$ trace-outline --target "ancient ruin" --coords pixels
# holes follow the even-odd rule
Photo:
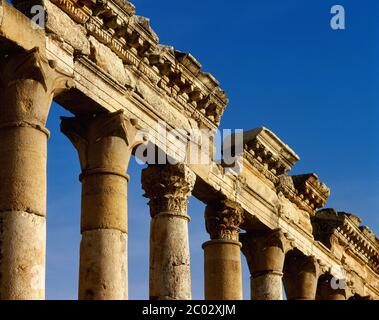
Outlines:
[[[138,145],[151,143],[170,157],[178,157],[175,142],[166,146],[156,124],[162,120],[170,128],[180,128],[184,134],[194,129],[217,130],[229,99],[211,74],[203,72],[200,64],[192,55],[161,45],[147,18],[136,15],[134,6],[125,0],[14,0],[12,5],[0,0],[0,241],[0,299],[45,299],[46,207],[46,166],[48,131],[45,126],[50,107],[53,100],[74,114],[74,118],[62,118],[62,131],[70,140],[78,153],[81,166],[82,197],[79,299],[106,299],[124,300],[128,298],[128,253],[127,184],[130,179],[140,179],[127,176],[128,164]],[[191,299],[190,264],[188,229],[191,213],[187,211],[188,198],[191,194],[206,204],[205,223],[210,241],[204,244],[205,264],[205,299],[242,300],[241,251],[246,258],[251,272],[251,298],[259,300],[282,300],[282,282],[288,299],[324,300],[379,299],[379,239],[353,215],[332,209],[323,209],[330,194],[328,187],[314,174],[290,175],[291,168],[300,158],[269,129],[261,128],[243,134],[242,171],[238,174],[228,174],[228,165],[214,161],[212,150],[202,150],[210,160],[207,164],[182,163],[161,165],[151,164],[142,172],[142,184],[149,202],[151,215],[150,270],[150,298],[154,300],[177,299]],[[42,29],[32,22],[31,5],[40,5],[46,10],[46,26]],[[145,129],[155,134],[154,142],[136,133]]]

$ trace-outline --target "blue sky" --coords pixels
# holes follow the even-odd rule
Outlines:
[[[379,218],[377,210],[379,203],[379,176],[377,168],[379,153],[378,139],[379,135],[379,43],[379,2],[375,0],[346,1],[244,0],[225,1],[207,0],[178,1],[166,0],[134,0],[138,14],[149,17],[162,43],[174,46],[179,50],[190,52],[202,63],[204,69],[217,77],[231,100],[220,127],[249,130],[263,125],[269,128],[297,152],[302,159],[293,170],[293,174],[315,172],[333,191],[327,206],[360,215],[365,224],[379,234]],[[78,178],[80,172],[79,163],[74,148],[59,131],[59,116],[69,114],[54,103],[48,122],[52,135],[49,145],[48,170],[48,208],[47,297],[51,299],[77,299],[77,286],[80,236],[79,232],[81,187]],[[148,299],[148,265],[149,213],[140,184],[140,166],[133,160],[130,165],[129,216],[130,239],[129,243],[130,299]],[[189,212],[192,218],[190,229],[193,292],[194,298],[203,299],[203,255],[201,244],[208,239],[203,220],[204,205],[192,197]],[[330,27],[330,8],[336,4],[344,5],[346,12],[346,31],[333,31]],[[244,297],[249,299],[249,275],[244,261]]]

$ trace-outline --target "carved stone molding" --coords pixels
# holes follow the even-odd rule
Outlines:
[[[151,215],[152,218],[159,214],[172,214],[187,217],[188,198],[191,194],[196,181],[196,176],[185,164],[170,165],[149,165],[148,168],[142,171],[142,186],[145,191],[145,197],[150,199],[149,203]]]
[[[273,132],[265,128],[258,128],[244,133],[245,157],[252,162],[257,161],[265,167],[270,172],[275,176],[279,176],[289,171],[296,162],[300,160],[299,156],[287,145],[282,142]]]
[[[12,126],[34,128],[49,134],[44,127],[53,96],[72,87],[71,76],[60,71],[56,65],[70,72],[74,70],[78,89],[63,98],[67,104],[61,103],[76,115],[89,110],[126,108],[129,114],[133,114],[151,126],[158,119],[164,119],[173,127],[216,129],[227,104],[228,100],[216,79],[202,70],[202,66],[192,55],[158,43],[158,38],[147,19],[136,15],[134,6],[127,0],[13,0],[13,5],[25,4],[30,13],[30,5],[39,4],[45,6],[48,16],[46,29],[32,30],[30,20],[3,0],[0,4],[0,28],[3,47],[0,59],[0,98],[2,102],[0,113],[0,129]],[[342,265],[352,280],[351,291],[364,297],[367,293],[379,298],[379,240],[369,228],[361,226],[360,218],[346,213],[320,214],[314,211],[324,206],[330,192],[314,174],[293,176],[287,174],[298,159],[297,155],[274,134],[264,127],[246,134],[241,161],[246,164],[248,175],[229,179],[222,164],[213,163],[210,167],[193,168],[201,178],[196,195],[208,202],[222,195],[231,199],[239,198],[246,210],[254,214],[246,224],[249,230],[278,225],[293,231],[300,250],[305,254],[314,254],[321,268],[332,268],[336,263]],[[93,124],[103,116],[98,115],[94,118],[83,117],[63,121],[68,135],[78,150],[84,175],[112,172],[127,177],[125,169],[135,142],[133,122],[116,116],[104,116],[102,123]],[[186,217],[187,197],[194,183],[188,181],[181,186],[182,181],[191,178],[177,172],[174,179],[162,178],[163,185],[146,176],[146,194],[150,199],[152,217],[167,212],[169,221],[174,213]],[[238,239],[239,219],[221,216],[210,228],[215,238]],[[283,254],[282,240],[269,241],[262,248],[263,253]],[[311,237],[307,223],[310,215],[313,222],[315,241]],[[110,159],[108,150],[118,150],[115,158]],[[49,61],[44,52],[50,57],[59,58],[59,62]],[[119,147],[113,148],[109,141],[116,141]],[[36,46],[40,48],[21,53]],[[210,194],[202,195],[205,189]],[[27,202],[26,211],[31,210]],[[11,47],[11,54],[6,54]],[[174,267],[181,267],[179,262]]]
[[[314,174],[306,174],[304,175],[300,175],[292,176],[295,188],[302,199],[314,209],[322,208],[325,204],[327,200],[330,195],[330,190],[325,184],[320,182],[318,176]]]
[[[327,200],[330,195],[330,191],[328,187],[324,184],[319,181],[318,177],[314,174],[301,175],[295,176],[291,176],[284,174],[279,177],[276,184],[276,189],[278,193],[283,195],[292,202],[298,206],[302,210],[306,210],[312,217],[315,213],[315,210],[322,208],[326,203]]]
[[[283,142],[271,131],[265,128],[258,128],[247,132],[243,132],[243,147],[236,145],[238,136],[232,135],[227,141],[232,143],[228,146],[231,150],[227,153],[236,160],[241,157],[244,159],[245,167],[256,169],[262,176],[270,181],[274,185],[279,196],[283,195],[292,202],[299,208],[313,215],[316,209],[322,208],[325,204],[330,194],[330,190],[325,184],[321,183],[315,174],[311,174],[291,176],[286,173],[300,160],[298,155],[287,145]],[[231,159],[224,159],[228,163],[232,163]],[[242,151],[243,150],[242,154],[235,154]]]
[[[228,200],[224,200],[212,204],[207,206],[205,214],[206,226],[207,231],[210,235],[212,240],[226,240],[239,241],[240,226],[243,222],[244,218],[244,211],[241,205],[236,202]]]

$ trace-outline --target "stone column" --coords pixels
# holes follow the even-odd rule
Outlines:
[[[118,112],[90,117],[62,118],[61,130],[71,141],[77,150],[79,155],[82,171],[80,178],[82,185],[81,229],[82,237],[80,249],[79,293],[79,300],[126,300],[128,296],[128,273],[127,246],[128,234],[127,211],[127,187],[128,177],[126,172],[131,156],[136,129],[131,122],[126,120],[122,111]]]
[[[315,300],[320,267],[314,257],[308,257],[298,253],[295,254],[290,254],[286,258],[284,272],[284,283],[288,301],[289,300]]]
[[[243,300],[242,283],[241,250],[241,244],[239,241],[239,227],[243,220],[243,209],[238,203],[228,200],[224,200],[208,206],[205,214],[206,224],[206,228],[211,237],[211,241],[206,242],[203,246],[205,257],[205,300]]]
[[[283,298],[282,294],[283,290],[282,285],[283,270],[285,258],[285,255],[290,248],[290,242],[281,230],[273,230],[275,231],[248,233],[241,236],[243,245],[242,250],[247,259],[251,275],[251,300],[282,300]]]
[[[1,59],[0,64],[0,216],[0,300],[36,300],[45,298],[45,261],[46,239],[46,178],[47,144],[49,132],[45,127],[53,96],[62,90],[68,88],[71,84],[68,78],[54,70],[54,63],[46,59],[37,48],[28,52],[17,54],[13,53]]]
[[[346,291],[343,289],[339,288],[340,283],[341,285],[341,280],[337,281],[333,281],[333,276],[329,274],[325,274],[321,276],[320,277],[318,282],[316,298],[318,300],[347,300],[346,295]],[[335,286],[335,288],[332,287]]]
[[[150,199],[149,205],[152,218],[150,232],[150,300],[191,300],[190,260],[188,226],[190,219],[187,213],[188,199],[192,191],[195,184],[196,176],[189,168],[182,164],[177,165],[151,165],[142,172],[142,182],[143,188],[146,192],[145,196]]]

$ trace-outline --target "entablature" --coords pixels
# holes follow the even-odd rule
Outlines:
[[[149,19],[136,15],[135,8],[129,1],[117,0],[37,0],[37,2],[46,7],[48,16],[46,27],[49,31],[49,20],[59,13],[52,7],[51,2],[77,23],[85,29],[87,40],[92,37],[115,53],[125,66],[127,70],[136,74],[138,79],[144,79],[153,84],[156,90],[177,101],[182,107],[187,109],[191,116],[198,122],[200,127],[215,130],[219,125],[223,114],[228,102],[225,92],[220,88],[219,83],[211,74],[202,71],[201,65],[192,55],[178,51],[171,47],[159,44],[159,39],[151,27]],[[30,12],[31,5],[36,5],[35,1],[15,0],[16,7],[25,12]],[[78,47],[75,54],[79,55],[86,54],[83,49]],[[75,37],[75,34],[65,34],[62,39],[71,37]]]

